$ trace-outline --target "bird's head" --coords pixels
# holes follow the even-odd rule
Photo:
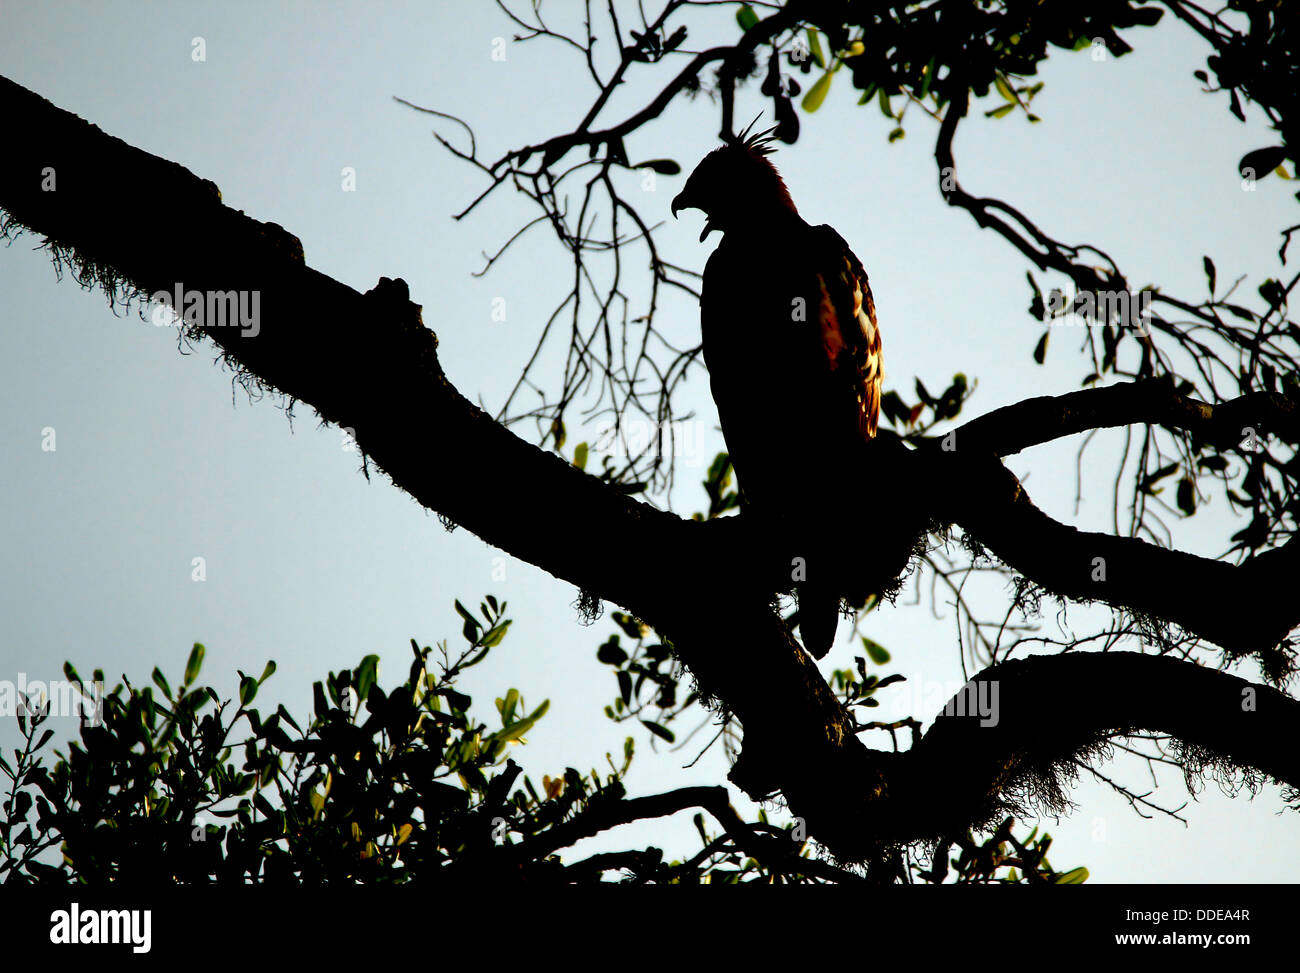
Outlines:
[[[714,230],[727,231],[761,223],[776,208],[797,212],[787,188],[768,156],[774,151],[773,129],[751,135],[747,129],[704,157],[689,177],[683,190],[672,200],[671,207],[674,218],[681,209],[695,208],[702,210],[708,218],[700,237],[701,242]]]

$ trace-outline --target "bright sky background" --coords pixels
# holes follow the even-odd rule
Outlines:
[[[516,756],[532,776],[601,766],[630,730],[603,718],[616,682],[594,654],[613,622],[579,623],[573,587],[506,555],[504,582],[492,579],[496,551],[461,529],[452,534],[381,476],[366,482],[337,428],[321,428],[303,405],[291,424],[270,399],[251,404],[206,348],[181,356],[172,331],[111,314],[103,297],[58,280],[32,236],[0,252],[0,452],[6,459],[5,503],[0,506],[0,679],[59,679],[63,660],[145,684],[154,664],[178,676],[193,641],[207,644],[206,678],[233,695],[236,667],[258,674],[268,658],[280,664],[258,701],[309,711],[311,681],[379,652],[391,685],[410,661],[408,641],[460,640],[452,599],[475,605],[489,592],[509,601],[513,632],[491,660],[461,683],[485,720],[497,695],[518,686],[530,707],[549,697],[552,710]],[[516,32],[490,3],[63,3],[8,3],[0,17],[0,73],[132,144],[217,182],[227,204],[297,234],[311,266],[363,291],[381,276],[404,277],[440,342],[441,363],[461,392],[497,407],[566,283],[563,253],[544,229],[527,238],[485,279],[470,275],[533,211],[505,193],[459,224],[450,219],[484,184],[429,137],[430,119],[394,103],[394,95],[470,119],[486,157],[574,127],[593,95],[581,62],[555,43],[508,44],[505,61],[492,60],[493,40]],[[1201,254],[1215,258],[1220,281],[1276,275],[1278,229],[1295,221],[1288,185],[1273,177],[1244,193],[1234,169],[1243,152],[1276,142],[1258,118],[1243,127],[1191,78],[1205,51],[1175,23],[1127,34],[1137,52],[1118,61],[1053,50],[1034,109],[1044,121],[970,119],[955,146],[964,187],[1010,200],[1058,238],[1108,249],[1133,279],[1194,299],[1204,293]],[[1072,391],[1090,368],[1072,346],[1080,335],[1054,334],[1044,368],[1030,360],[1041,326],[1027,318],[1026,268],[1005,243],[942,204],[934,181],[932,121],[909,114],[907,138],[888,146],[888,122],[840,78],[825,105],[776,159],[805,218],[835,225],[871,273],[884,339],[888,383],[910,400],[913,375],[940,390],[957,370],[980,382],[968,418],[1027,396]],[[1102,882],[1294,882],[1300,822],[1281,816],[1278,789],[1230,801],[1212,783],[1185,811],[1190,826],[1161,817],[1145,822],[1104,786],[1082,782],[1071,817],[1048,821],[1056,868],[1084,865]],[[914,714],[928,723],[962,678],[951,610],[912,589],[865,624],[910,681],[882,694],[881,719]],[[1116,439],[1091,446],[1082,507],[1074,512],[1074,441],[1029,451],[1011,464],[1047,513],[1088,528],[1107,529]],[[674,157],[688,170],[716,139],[717,109],[683,99],[628,143],[633,158]],[[708,727],[682,750],[655,755],[642,728],[629,785],[635,795],[723,779],[726,764],[716,748],[688,770]],[[682,402],[702,415],[705,447],[681,458],[676,508],[698,509],[705,465],[722,444],[699,369]],[[606,847],[656,843],[674,855],[697,848],[688,814],[619,834]],[[1174,536],[1183,548],[1214,555],[1235,529],[1219,503]],[[699,213],[662,232],[669,259],[700,269],[712,244],[698,245]],[[148,220],[177,247],[187,242],[185,213],[137,211],[124,200],[122,220]],[[647,69],[620,92],[604,118],[620,118],[663,79]],[[697,309],[678,299],[663,307],[664,327],[686,340],[697,332]],[[664,219],[683,178],[661,177],[643,212]],[[1143,792],[1149,783],[1144,767],[1121,761],[1100,769]],[[1187,797],[1178,773],[1162,773],[1156,800],[1175,807]],[[692,49],[735,37],[729,12],[714,12],[720,32],[687,42]],[[763,107],[755,84],[737,104],[744,120]],[[851,665],[852,647],[843,639],[822,670]],[[191,581],[191,558],[206,558],[207,581]],[[206,62],[191,61],[192,38],[206,40]],[[56,429],[57,452],[41,450],[43,428]],[[356,192],[342,192],[342,169],[356,169]],[[17,726],[4,721],[0,745],[13,746]],[[496,297],[506,299],[506,322],[490,317]],[[54,723],[60,741],[75,732],[68,720]],[[418,448],[441,449],[435,428]]]

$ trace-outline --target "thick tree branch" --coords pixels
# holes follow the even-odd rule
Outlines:
[[[1232,655],[1258,654],[1272,676],[1285,675],[1285,667],[1274,651],[1300,621],[1300,605],[1291,594],[1300,566],[1300,538],[1236,565],[1158,546],[1137,538],[1083,531],[1050,518],[1035,505],[1019,481],[994,455],[963,453],[960,438],[955,452],[925,449],[921,464],[928,472],[935,512],[965,528],[997,556],[1032,581],[1054,594],[1082,601],[1099,601],[1179,626],[1226,649]]]
[[[1229,772],[1249,766],[1293,787],[1300,787],[1300,752],[1292,745],[1300,718],[1300,701],[1226,673],[1171,658],[1126,652],[1058,654],[1003,663],[982,672],[950,704],[951,713],[939,717],[913,752],[908,770],[920,792],[907,801],[915,810],[932,809],[928,828],[937,833],[958,834],[972,821],[995,819],[1026,798],[1060,806],[1066,795],[1052,792],[1062,764],[1078,753],[1098,750],[1117,732],[1155,731],[1175,737],[1192,772],[1211,769]],[[980,700],[989,704],[983,717],[977,711]]]
[[[963,424],[954,434],[958,448],[993,452],[1000,457],[1015,454],[1028,447],[1089,430],[1140,424],[1150,424],[1190,432],[1196,439],[1222,450],[1239,449],[1252,433],[1257,441],[1274,435],[1291,444],[1300,444],[1300,401],[1274,392],[1255,392],[1213,405],[1176,392],[1172,379],[1153,379],[1077,391],[1062,395],[1026,399]]]

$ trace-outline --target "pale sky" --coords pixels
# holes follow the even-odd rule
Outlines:
[[[154,665],[177,675],[194,641],[207,644],[206,679],[233,695],[236,667],[258,674],[268,658],[280,665],[258,702],[308,712],[311,681],[377,652],[390,666],[380,683],[390,686],[409,662],[409,641],[459,640],[453,598],[475,606],[487,592],[508,600],[515,626],[501,649],[461,684],[487,720],[495,697],[517,686],[531,707],[549,697],[551,710],[516,757],[532,777],[600,766],[631,731],[639,746],[628,784],[634,795],[723,780],[726,764],[717,748],[686,770],[708,728],[680,751],[653,754],[646,731],[611,725],[601,713],[617,688],[594,654],[614,623],[579,624],[573,588],[459,530],[452,534],[381,476],[366,482],[337,428],[322,428],[301,404],[292,425],[270,399],[251,404],[206,348],[180,355],[172,331],[111,313],[103,296],[58,280],[33,236],[0,252],[0,453],[6,458],[6,502],[0,508],[0,679],[59,679],[63,660],[145,684]],[[507,44],[505,61],[492,60],[493,40],[516,32],[492,5],[437,3],[44,3],[8,3],[0,17],[0,72],[115,136],[217,182],[227,204],[297,234],[311,266],[363,291],[382,276],[405,278],[438,340],[443,367],[462,393],[496,407],[566,286],[565,255],[544,230],[527,238],[484,279],[470,274],[533,212],[505,192],[465,222],[449,218],[483,188],[480,177],[432,140],[430,119],[395,104],[394,95],[470,119],[486,156],[574,127],[593,91],[578,60],[554,43]],[[1127,33],[1136,53],[1102,62],[1053,49],[1035,107],[1042,124],[972,114],[955,146],[964,187],[1011,200],[1053,236],[1106,248],[1137,285],[1151,281],[1192,300],[1204,293],[1201,254],[1215,258],[1219,280],[1276,275],[1277,230],[1296,221],[1288,186],[1273,177],[1245,194],[1234,168],[1243,153],[1277,141],[1257,117],[1242,126],[1191,78],[1205,54],[1191,34],[1174,24]],[[935,390],[960,370],[980,383],[966,418],[1032,395],[1071,392],[1090,369],[1067,335],[1055,336],[1043,368],[1029,357],[1042,326],[1028,319],[1024,262],[937,195],[931,121],[910,117],[906,139],[887,145],[888,123],[874,107],[858,108],[845,76],[777,162],[804,217],[836,226],[870,273],[883,333],[887,382],[910,400],[914,375]],[[1073,793],[1077,811],[1050,822],[1055,867],[1085,866],[1101,882],[1292,882],[1300,841],[1275,788],[1231,801],[1212,784],[1184,811],[1189,823],[1141,819],[1113,792],[1085,780]],[[891,650],[905,689],[883,692],[879,718],[895,718],[962,675],[950,607],[932,605],[928,584],[875,613],[863,630]],[[1074,512],[1074,441],[1031,450],[1010,463],[1048,514],[1092,530],[1109,528],[1109,485],[1118,439],[1102,437],[1091,447],[1082,507]],[[717,111],[704,98],[680,102],[629,142],[633,157],[677,159],[688,170],[715,141]],[[687,512],[704,505],[698,482],[721,444],[703,372],[697,369],[681,403],[702,416],[700,450],[682,457],[674,506]],[[656,844],[677,855],[697,848],[689,813],[619,832],[605,847]],[[1213,555],[1237,528],[1219,505],[1175,532],[1180,547]],[[696,213],[661,231],[670,259],[700,269],[717,237],[700,246]],[[179,247],[186,243],[185,214],[138,212],[125,200],[121,219],[148,220]],[[645,71],[618,93],[607,118],[619,118],[663,80]],[[685,339],[697,334],[698,309],[674,298],[663,308],[665,327]],[[643,212],[662,220],[684,177],[661,177]],[[1148,782],[1144,767],[1120,760],[1100,770],[1143,792]],[[1156,800],[1175,807],[1187,798],[1178,773],[1162,773]],[[754,86],[738,100],[738,119],[767,108]],[[822,669],[851,666],[852,646],[842,639]],[[719,12],[714,44],[735,36],[734,22]],[[207,581],[191,581],[192,558],[206,559]],[[342,191],[343,168],[356,169],[356,192]],[[41,450],[45,428],[57,430],[57,451]],[[206,61],[191,60],[193,38],[204,38]],[[505,298],[506,321],[491,319],[493,299]],[[12,746],[17,727],[4,721],[0,745]],[[55,721],[59,742],[75,731]],[[753,807],[731,787],[742,814]]]

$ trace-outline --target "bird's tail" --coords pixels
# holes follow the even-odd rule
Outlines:
[[[798,620],[801,638],[806,651],[816,659],[821,659],[828,653],[834,642],[840,614],[840,597],[834,588],[820,587],[814,584],[805,583],[797,587],[798,601]]]

